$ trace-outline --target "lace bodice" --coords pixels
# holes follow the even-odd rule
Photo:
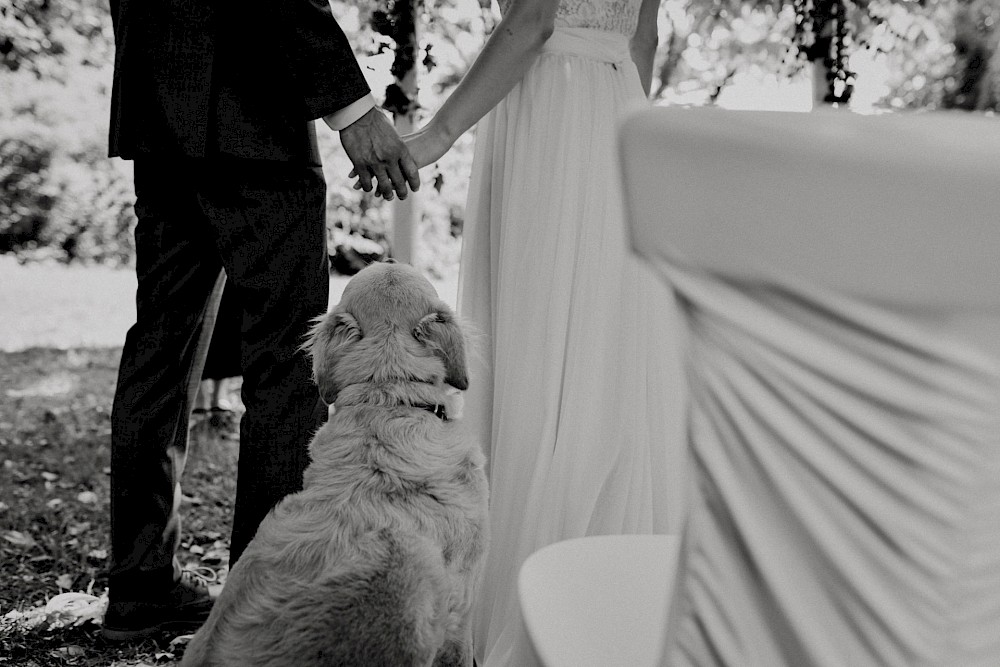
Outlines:
[[[560,0],[556,18],[556,25],[564,27],[587,28],[602,30],[623,34],[630,37],[635,32],[641,0]],[[504,14],[513,0],[498,0],[501,12]]]

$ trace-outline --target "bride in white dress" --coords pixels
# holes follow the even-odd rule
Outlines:
[[[532,664],[519,613],[516,584],[519,565],[536,549],[557,541],[586,535],[677,532],[682,510],[680,331],[670,291],[633,258],[627,248],[616,143],[617,126],[628,112],[647,104],[656,42],[657,0],[500,0],[502,19],[463,81],[426,126],[405,140],[420,167],[438,159],[460,134],[479,121],[466,219],[458,311],[485,335],[480,366],[473,368],[464,417],[489,447],[492,540],[474,619],[475,654],[481,666]]]

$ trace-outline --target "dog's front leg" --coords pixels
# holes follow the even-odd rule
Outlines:
[[[438,652],[433,663],[433,667],[473,667],[472,632],[472,614],[466,605],[466,609],[459,622],[450,629],[441,648]]]
[[[473,667],[472,641],[471,636],[460,640],[452,638],[447,639],[438,653],[433,664],[436,667]]]

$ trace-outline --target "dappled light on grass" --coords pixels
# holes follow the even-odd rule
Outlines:
[[[185,641],[170,644],[171,637],[130,647],[104,644],[97,621],[107,587],[106,567],[110,548],[109,523],[110,408],[121,350],[114,348],[57,350],[36,348],[14,353],[0,353],[0,653],[18,667],[95,666],[148,664],[169,665],[181,656]],[[206,578],[211,587],[224,582],[229,555],[229,538],[238,449],[237,420],[214,424],[205,419],[193,423],[189,461],[183,481],[186,500],[182,507],[184,533],[178,555],[183,566]],[[234,381],[230,391],[239,392],[239,383]]]

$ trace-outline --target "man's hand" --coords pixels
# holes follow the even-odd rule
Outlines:
[[[376,194],[387,200],[393,199],[393,191],[403,200],[408,196],[408,188],[417,191],[420,184],[417,166],[406,147],[386,117],[376,108],[372,108],[363,116],[339,132],[342,145],[354,166],[352,174],[358,177],[361,188],[367,192],[372,191],[374,177],[376,184]]]

